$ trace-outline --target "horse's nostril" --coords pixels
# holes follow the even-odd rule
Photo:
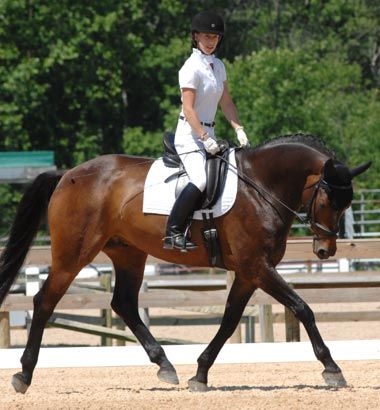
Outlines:
[[[319,249],[317,253],[319,258],[322,259],[326,259],[328,257],[328,253],[327,250],[323,249]]]

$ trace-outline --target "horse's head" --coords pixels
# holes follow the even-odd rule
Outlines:
[[[345,210],[350,206],[353,196],[352,179],[367,170],[371,164],[371,162],[366,163],[352,169],[350,169],[338,161],[329,158],[325,163],[319,178],[314,176],[317,181],[313,183],[314,189],[313,193],[309,196],[307,206],[307,215],[311,228],[314,233],[313,248],[314,253],[321,259],[326,259],[335,254],[336,250],[336,240],[338,236],[339,226],[339,221]]]

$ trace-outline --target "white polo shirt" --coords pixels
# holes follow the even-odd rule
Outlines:
[[[204,54],[199,50],[194,48],[193,52],[183,65],[179,72],[179,84],[180,88],[191,88],[196,90],[196,96],[194,108],[198,115],[200,121],[210,123],[214,121],[219,101],[222,95],[224,87],[224,82],[227,79],[225,67],[221,60],[213,56],[208,56]],[[214,69],[211,68],[210,63],[212,61]],[[180,115],[184,116],[183,111]]]

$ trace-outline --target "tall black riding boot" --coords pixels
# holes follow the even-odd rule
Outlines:
[[[200,198],[202,193],[194,184],[190,182],[186,185],[177,198],[174,204],[168,219],[166,230],[166,235],[164,239],[164,249],[171,249],[175,248],[183,251],[195,249],[197,246],[186,238],[184,232],[186,227],[186,223],[191,214],[193,213]]]

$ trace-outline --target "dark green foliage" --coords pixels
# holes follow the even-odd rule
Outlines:
[[[54,150],[59,168],[67,168],[103,153],[125,152],[129,154],[160,156],[162,131],[175,129],[180,105],[177,73],[190,51],[189,27],[192,15],[204,9],[212,9],[222,14],[226,21],[227,30],[219,55],[226,62],[230,88],[249,138],[256,143],[280,134],[303,132],[321,135],[342,160],[352,165],[371,159],[375,161],[370,171],[357,181],[361,187],[378,187],[379,163],[375,155],[380,152],[380,110],[379,93],[380,55],[380,8],[377,1],[310,0],[281,2],[277,0],[217,1],[141,0],[47,1],[1,0],[0,8],[0,150]],[[219,138],[235,138],[234,134],[219,113],[216,131]],[[12,188],[8,190],[2,201],[9,196],[11,203],[19,201]],[[7,210],[2,212],[2,220],[7,220]]]

